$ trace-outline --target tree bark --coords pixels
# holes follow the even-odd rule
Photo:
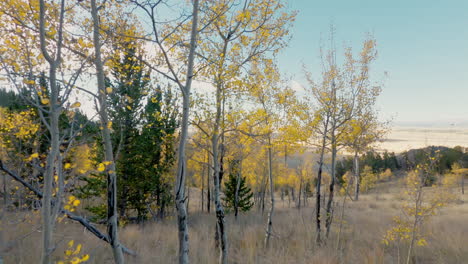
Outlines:
[[[302,186],[302,175],[301,175],[299,188],[298,193],[297,209],[299,209],[300,211],[301,207],[301,202]]]
[[[464,182],[465,174],[463,173],[461,173],[461,188],[462,186],[461,190],[462,188],[462,194],[464,194]]]
[[[212,138],[212,148],[213,154],[214,172],[213,176],[214,188],[214,197],[215,209],[217,221],[217,226],[216,231],[217,233],[216,238],[220,240],[218,244],[219,246],[219,263],[227,264],[227,235],[225,231],[225,227],[224,210],[221,203],[220,194],[220,179],[219,175],[220,171],[220,167],[218,155],[219,148],[219,137],[218,133],[219,127],[219,123],[221,112],[219,108],[217,114],[214,131]],[[217,93],[218,100],[220,97],[220,92],[218,88]],[[218,108],[220,107],[220,101],[217,102]]]
[[[62,109],[59,102],[60,88],[57,84],[56,72],[61,60],[62,34],[64,15],[64,0],[61,1],[60,18],[60,24],[58,30],[58,37],[55,58],[52,58],[47,50],[45,27],[45,18],[46,8],[44,0],[40,0],[39,3],[40,10],[39,19],[40,43],[40,50],[49,65],[49,84],[50,88],[49,111],[49,127],[51,148],[48,154],[46,172],[44,176],[44,188],[42,200],[42,232],[43,248],[41,260],[42,264],[48,264],[52,262],[51,255],[53,249],[52,238],[56,210],[53,210],[53,205],[52,201],[54,177],[55,173],[60,176],[59,170],[60,166],[57,165],[60,154],[60,141],[59,118]],[[58,202],[55,206],[59,206]]]
[[[268,215],[268,219],[267,223],[265,241],[265,247],[269,247],[270,238],[272,233],[272,217],[273,219],[275,201],[274,196],[274,187],[272,169],[272,154],[271,135],[269,135],[268,142],[268,169],[270,193],[270,202],[271,200],[270,210]]]
[[[212,201],[211,192],[211,188],[212,188],[210,184],[210,178],[212,174],[211,163],[209,162],[210,166],[209,164],[207,179],[207,210],[208,214],[210,213],[211,209],[211,199]]]
[[[333,207],[334,193],[334,189],[336,181],[335,170],[335,165],[337,152],[335,139],[333,135],[332,136],[332,150],[331,171],[331,180],[329,188],[329,197],[327,202],[326,217],[326,236],[328,239],[333,219]]]
[[[189,241],[187,220],[187,209],[185,193],[186,177],[186,144],[188,136],[188,128],[190,105],[190,93],[193,76],[194,59],[197,40],[198,28],[198,11],[199,1],[195,0],[193,2],[193,10],[191,34],[186,80],[185,85],[182,90],[183,98],[183,112],[178,157],[178,164],[175,188],[175,204],[177,212],[179,247],[179,264],[185,264],[189,263]]]
[[[204,212],[204,183],[205,171],[206,165],[204,164],[202,168],[201,177],[201,198],[200,196],[201,200],[201,212]]]
[[[118,236],[118,223],[117,200],[117,178],[110,132],[108,125],[107,100],[106,95],[105,78],[104,69],[101,54],[100,30],[98,8],[96,4],[96,0],[91,0],[91,13],[93,20],[93,40],[95,52],[95,58],[94,62],[96,69],[98,90],[99,106],[99,113],[102,129],[102,136],[104,143],[104,155],[105,161],[111,162],[107,167],[107,232],[113,252],[115,263],[119,264],[124,263],[124,259],[120,242]]]
[[[360,187],[360,176],[359,159],[357,151],[354,156],[354,168],[355,186],[355,196],[354,200],[357,201],[359,197]]]
[[[323,135],[322,142],[321,151],[320,149],[319,165],[317,177],[316,188],[316,204],[315,213],[316,231],[316,235],[315,240],[316,244],[320,245],[322,241],[321,240],[321,188],[322,174],[324,157],[326,144],[326,135]],[[328,121],[327,119],[327,122],[325,126],[325,132],[327,131]]]

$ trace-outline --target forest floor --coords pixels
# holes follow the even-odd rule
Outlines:
[[[250,212],[240,215],[237,222],[231,214],[226,215],[229,244],[229,263],[315,263],[319,264],[358,263],[406,263],[407,242],[400,243],[400,254],[398,254],[398,244],[384,245],[382,240],[386,232],[393,226],[392,219],[396,216],[402,216],[402,189],[397,181],[380,184],[368,194],[363,194],[358,201],[346,200],[343,222],[340,219],[343,197],[337,196],[338,206],[335,210],[335,219],[331,233],[325,244],[318,248],[314,242],[315,230],[313,198],[309,198],[308,204],[299,210],[289,203],[287,197],[282,201],[278,195],[277,207],[273,219],[274,234],[271,245],[267,250],[263,247],[268,205],[263,214],[255,206]],[[413,263],[456,264],[468,263],[468,194],[460,195],[458,199],[441,210],[424,224],[423,232],[428,245],[415,247]],[[124,245],[138,252],[138,257],[127,257],[127,263],[176,263],[178,246],[176,222],[173,216],[162,221],[140,225],[128,225],[121,230],[120,237]],[[2,238],[9,246],[4,254],[5,263],[37,263],[40,255],[40,214],[20,213],[4,214]],[[193,190],[190,205],[189,225],[190,257],[192,263],[217,263],[217,252],[214,245],[215,215],[199,212],[200,204],[196,198],[197,192]],[[77,223],[64,220],[57,227],[55,238],[58,242],[54,254],[54,261],[64,260],[68,243],[74,239],[74,250],[77,244],[82,244],[81,251],[74,256],[90,255],[89,263],[113,263],[112,254],[108,245],[96,238]],[[337,245],[340,223],[342,223],[340,245]]]

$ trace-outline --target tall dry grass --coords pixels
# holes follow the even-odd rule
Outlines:
[[[242,214],[236,222],[232,215],[227,215],[230,263],[327,263],[331,264],[340,263],[397,263],[397,255],[396,246],[385,246],[381,241],[386,231],[392,224],[392,217],[401,214],[400,208],[402,201],[398,186],[388,184],[376,188],[372,193],[363,195],[358,202],[347,201],[339,249],[337,249],[337,233],[339,225],[339,206],[335,211],[335,221],[331,236],[323,246],[317,247],[313,241],[314,235],[313,204],[311,199],[306,207],[300,210],[288,207],[288,202],[279,200],[279,208],[273,219],[274,235],[270,248],[264,249],[263,245],[266,216],[256,209],[246,214]],[[468,204],[466,195],[444,209],[425,224],[424,229],[427,236],[428,245],[416,248],[414,262],[419,263],[450,263],[457,264],[468,263]],[[120,237],[124,244],[138,252],[138,257],[127,257],[128,263],[175,263],[177,254],[177,232],[175,219],[169,217],[163,221],[150,223],[143,225],[129,225],[121,230]],[[3,255],[6,263],[36,263],[40,255],[40,245],[39,216],[34,216],[26,221],[21,221],[27,213],[7,213],[2,220],[4,241],[14,242]],[[189,219],[190,256],[192,263],[217,263],[217,251],[214,244],[215,216],[197,211],[199,206],[193,191]],[[57,225],[56,235],[57,247],[53,255],[56,261],[63,257],[67,242],[72,240],[83,245],[82,252],[90,255],[90,263],[113,263],[112,254],[107,244],[98,240],[75,223],[65,221]],[[404,260],[405,244],[403,244],[400,258]],[[342,197],[337,198],[340,207]]]

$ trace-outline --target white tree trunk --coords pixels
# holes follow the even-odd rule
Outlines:
[[[59,119],[61,108],[59,101],[60,92],[60,88],[57,84],[56,72],[61,60],[62,31],[64,12],[64,2],[61,3],[60,16],[60,25],[58,29],[59,35],[56,47],[57,50],[54,58],[51,57],[47,50],[47,46],[45,36],[45,19],[46,7],[44,1],[40,1],[39,27],[40,33],[40,46],[41,52],[49,64],[49,84],[50,88],[49,111],[49,127],[51,147],[47,159],[47,163],[46,172],[44,176],[44,187],[42,201],[42,237],[43,241],[42,264],[48,264],[52,262],[51,255],[53,248],[52,236],[56,211],[52,207],[53,184],[55,172],[60,176],[58,163],[60,152],[60,142]],[[60,206],[58,202],[55,206]]]
[[[272,151],[271,140],[269,137],[268,142],[268,171],[269,179],[270,197],[271,203],[270,210],[268,216],[266,232],[265,240],[264,245],[265,243],[265,247],[268,247],[270,243],[270,240],[272,232],[272,217],[273,219],[275,201],[274,196],[274,187],[272,169]]]
[[[331,140],[332,150],[331,171],[331,181],[329,187],[329,198],[327,202],[326,217],[326,236],[328,239],[333,219],[333,211],[334,189],[336,181],[335,169],[336,157],[337,153],[336,142],[334,137],[332,134],[332,142]]]
[[[190,93],[193,76],[194,59],[195,55],[197,34],[198,34],[198,11],[199,1],[195,0],[193,2],[193,10],[191,34],[186,80],[186,82],[182,90],[183,96],[183,111],[181,133],[178,155],[178,164],[175,191],[175,202],[177,213],[178,228],[179,248],[179,264],[185,264],[189,263],[189,240],[187,220],[187,207],[185,194],[186,176],[186,144],[188,136],[188,128],[190,105]]]
[[[107,230],[109,239],[113,252],[115,263],[120,264],[124,263],[124,259],[121,245],[118,238],[118,225],[117,202],[117,178],[114,160],[113,151],[110,133],[108,126],[107,101],[106,95],[105,78],[104,70],[101,55],[100,31],[98,8],[96,4],[96,0],[91,0],[91,12],[93,20],[93,40],[95,52],[95,58],[94,63],[96,68],[99,103],[99,113],[102,130],[102,136],[104,144],[105,157],[105,161],[112,162],[108,165],[107,176]]]

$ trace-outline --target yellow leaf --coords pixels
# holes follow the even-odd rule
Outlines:
[[[80,259],[78,257],[74,257],[70,262],[72,264],[79,264],[80,263]]]
[[[71,164],[69,163],[65,163],[64,168],[64,169],[68,169],[71,168]]]
[[[111,121],[109,121],[107,125],[107,128],[109,129],[113,128],[112,127],[113,122]]]
[[[80,260],[84,262],[89,260],[89,256],[90,255],[86,254],[81,258],[82,259]]]
[[[80,102],[76,102],[72,104],[71,107],[72,108],[77,108],[81,106],[81,103]]]
[[[41,103],[45,105],[49,104],[49,99],[45,98],[43,98],[42,100],[41,98]]]
[[[81,200],[74,200],[73,202],[73,206],[77,207],[78,205],[79,207],[80,201]]]
[[[72,253],[75,255],[79,254],[79,253],[81,250],[81,244],[78,244],[76,250]]]
[[[74,243],[74,240],[70,240],[68,243],[68,247],[73,247]]]
[[[110,94],[111,92],[112,94],[112,88],[111,87],[107,87],[106,89],[106,93]]]
[[[105,165],[102,163],[101,162],[98,166],[97,170],[100,172],[103,172],[105,169]]]
[[[33,80],[29,80],[25,79],[24,81],[23,79],[23,83],[27,84],[28,85],[33,85],[37,83]]]
[[[39,156],[39,154],[37,153],[33,153],[30,157],[30,159],[38,158]]]

